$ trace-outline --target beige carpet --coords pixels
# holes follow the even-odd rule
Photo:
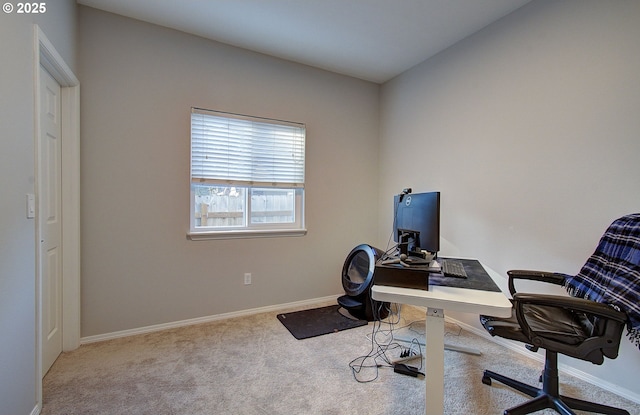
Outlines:
[[[276,318],[277,311],[85,345],[72,352],[62,354],[44,379],[42,415],[103,414],[236,414],[245,415],[340,414],[355,415],[424,414],[424,380],[397,374],[387,367],[364,369],[357,376],[362,380],[372,380],[365,383],[357,382],[348,363],[370,352],[372,346],[371,337],[373,324],[310,339],[296,340]],[[483,355],[476,356],[450,351],[445,351],[445,414],[500,414],[506,408],[525,401],[527,397],[496,382],[491,387],[481,383],[482,371],[486,368],[536,384],[541,368],[541,364],[447,322],[447,342],[479,349]],[[632,414],[640,414],[640,406],[573,378],[561,376],[561,389],[564,394],[625,408]],[[424,318],[421,309],[404,306],[401,312],[401,326]],[[422,328],[422,322],[417,322],[411,327]],[[386,335],[382,333],[375,336],[382,341]],[[397,350],[392,350],[388,356],[395,357]]]

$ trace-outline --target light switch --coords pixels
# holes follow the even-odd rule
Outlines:
[[[27,194],[27,219],[31,219],[35,218],[35,195],[33,194]]]

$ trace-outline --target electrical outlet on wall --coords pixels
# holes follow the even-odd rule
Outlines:
[[[246,285],[250,285],[252,282],[252,274],[250,273],[245,273],[244,276],[244,284]]]

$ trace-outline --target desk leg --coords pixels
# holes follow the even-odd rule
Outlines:
[[[444,410],[444,309],[428,308],[426,313],[425,370],[425,383],[426,387],[425,400],[425,411],[426,415],[442,415]]]
[[[446,351],[447,350],[465,353],[474,355],[479,356],[482,354],[478,349],[464,347],[445,343],[444,347]]]

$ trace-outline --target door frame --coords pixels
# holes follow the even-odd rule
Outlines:
[[[67,352],[80,346],[80,84],[77,78],[38,25],[34,24],[34,105],[35,181],[36,202],[38,201],[39,147],[40,125],[40,66],[44,67],[61,86],[61,133],[62,223],[62,301],[63,305],[62,316],[62,349]],[[40,223],[36,222],[36,357],[36,401],[39,407],[42,402],[42,302],[39,243],[40,237]],[[38,202],[35,209],[39,209]]]

